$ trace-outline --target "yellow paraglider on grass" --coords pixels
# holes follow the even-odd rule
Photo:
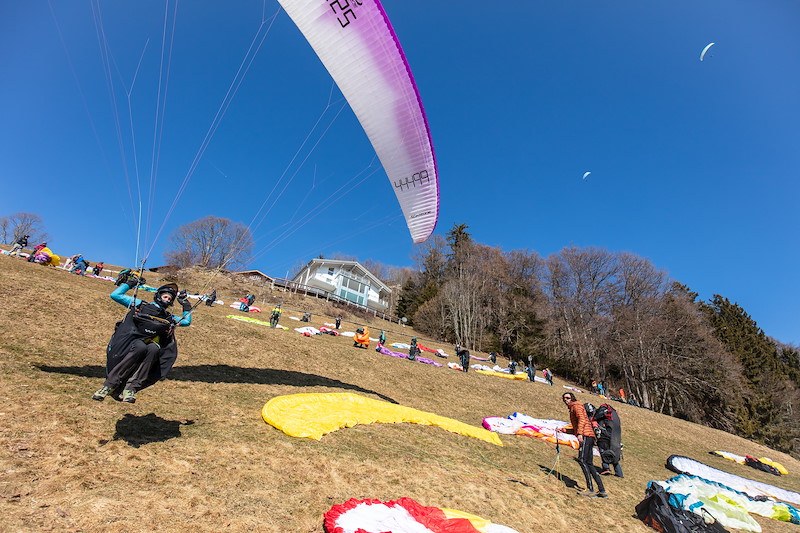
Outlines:
[[[350,393],[302,393],[276,397],[267,402],[262,409],[262,418],[269,424],[291,436],[317,439],[321,439],[323,435],[342,428],[379,422],[388,423],[404,422],[417,424],[437,426],[455,433],[480,439],[502,447],[502,442],[497,434],[480,427],[475,427],[459,421],[419,410]]]

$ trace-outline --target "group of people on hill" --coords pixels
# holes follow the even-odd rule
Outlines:
[[[82,275],[86,275],[91,265],[81,254],[76,254],[67,258],[63,268],[71,273]],[[48,250],[46,241],[34,246],[28,257],[28,262],[50,263],[50,256],[46,257]],[[27,247],[30,235],[25,234],[15,241],[8,255],[19,256],[23,249]],[[92,274],[96,276],[100,276],[105,267],[103,262],[97,262],[92,269]]]
[[[245,312],[249,312],[251,306],[255,303],[256,299],[255,295],[251,294],[247,294],[239,300],[240,302],[240,306],[239,310]]]
[[[84,258],[82,254],[76,254],[68,258],[64,266],[70,273],[72,273],[84,276],[89,271],[90,265],[89,261]],[[105,267],[103,262],[98,262],[91,268],[93,276],[100,276]]]
[[[614,397],[608,388],[605,381],[601,381],[594,379],[591,382],[591,391],[593,394],[609,398],[623,403],[627,403],[638,407],[639,404],[634,393],[626,394],[626,391],[622,387],[618,391],[618,396]]]
[[[46,253],[48,244],[47,242],[43,242],[33,247],[26,260],[29,262],[35,262],[45,264],[50,264],[50,256]],[[15,241],[9,253],[12,256],[20,256],[23,249],[27,247],[30,235],[24,235]]]
[[[14,243],[8,255],[19,256],[24,248],[28,247],[28,240],[31,235],[25,234],[18,238]],[[35,262],[37,254],[43,249],[47,248],[47,242],[43,242],[33,247],[32,252],[28,256],[28,262]]]
[[[535,382],[537,369],[535,363],[533,355],[528,355],[526,358],[526,363],[524,366],[524,370],[530,382]],[[542,371],[542,376],[549,385],[553,386],[553,375],[549,368],[544,368]],[[516,375],[519,364],[515,359],[510,359],[508,365],[508,372]],[[496,352],[490,352],[489,357],[490,361],[494,364],[496,364],[497,358]]]

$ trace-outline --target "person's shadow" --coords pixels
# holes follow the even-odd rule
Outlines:
[[[161,442],[181,436],[180,426],[194,424],[193,420],[180,421],[174,420],[167,420],[152,413],[142,416],[130,414],[125,415],[117,422],[115,434],[111,440],[102,440],[98,443],[103,445],[113,440],[124,440],[130,447],[138,448],[143,445],[155,442]]]
[[[286,385],[298,387],[308,387],[317,386],[344,389],[374,395],[388,402],[398,404],[392,398],[370,389],[363,388],[353,384],[319,375],[290,370],[283,370],[264,368],[243,367],[221,364],[223,365],[190,365],[173,367],[166,380],[214,383],[243,383],[273,385]],[[62,366],[37,365],[41,371],[46,372],[73,375],[92,378],[105,378],[105,369],[102,365]]]

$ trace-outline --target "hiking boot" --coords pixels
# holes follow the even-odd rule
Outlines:
[[[108,395],[111,391],[110,387],[103,386],[96,392],[92,395],[92,399],[98,401],[103,401]]]
[[[599,498],[608,498],[608,496],[606,492],[604,491],[600,491],[596,493],[596,497]]]
[[[588,490],[581,491],[577,493],[578,495],[590,498],[595,498],[598,496],[597,495],[594,491],[590,490],[586,489]]]
[[[135,391],[129,389],[125,389],[123,392],[122,397],[122,402],[129,403],[134,403],[136,402],[135,395]]]

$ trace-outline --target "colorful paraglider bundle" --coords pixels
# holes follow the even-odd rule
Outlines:
[[[655,530],[662,532],[689,533],[700,533],[704,532],[715,533],[722,533],[727,531],[708,513],[709,523],[701,516],[690,511],[684,510],[676,503],[672,502],[673,496],[669,495],[658,483],[650,483],[646,491],[646,496],[635,508],[637,517]]]
[[[369,330],[365,328],[360,327],[356,329],[354,337],[354,342],[353,347],[368,348],[370,343]]]

